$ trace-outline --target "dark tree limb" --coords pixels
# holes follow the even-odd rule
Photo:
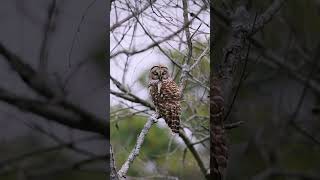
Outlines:
[[[104,120],[92,120],[88,119],[84,116],[73,111],[69,111],[63,107],[58,105],[52,104],[42,101],[24,97],[17,95],[6,90],[0,88],[0,100],[17,107],[23,111],[30,112],[45,118],[67,126],[73,128],[92,132],[101,134],[106,136],[109,131],[109,124]]]
[[[245,55],[245,51],[248,46],[248,38],[252,35],[260,30],[266,23],[270,22],[272,18],[280,8],[284,2],[283,0],[279,1],[275,0],[262,15],[260,15],[256,23],[256,16],[253,23],[249,21],[251,18],[245,7],[241,6],[237,8],[230,18],[228,17],[222,19],[230,21],[228,25],[231,25],[231,32],[225,49],[224,50],[224,55],[218,72],[215,77],[212,77],[211,82],[212,83],[210,95],[211,99],[210,109],[211,115],[210,119],[211,139],[211,149],[210,170],[211,178],[219,180],[224,179],[228,156],[226,142],[224,128],[224,120],[226,115],[224,111],[229,107],[228,105],[232,99],[232,88],[235,83],[235,70],[240,62],[245,59],[248,59],[248,51]],[[224,13],[221,13],[216,16],[224,17]],[[210,49],[217,49],[213,47]],[[210,8],[214,10],[214,7]]]
[[[109,125],[104,118],[102,119],[96,116],[92,113],[87,111],[82,108],[63,99],[60,102],[53,104],[48,101],[40,101],[18,96],[14,94],[3,89],[0,89],[2,93],[0,99],[25,111],[30,111],[41,116],[74,128],[77,128],[102,134],[106,136],[109,134]],[[16,71],[21,78],[26,84],[28,86],[41,96],[50,99],[55,97],[55,91],[52,87],[48,85],[49,83],[44,84],[39,81],[38,75],[35,70],[18,56],[10,51],[0,42],[0,54],[4,56],[5,60],[9,63],[14,71]]]

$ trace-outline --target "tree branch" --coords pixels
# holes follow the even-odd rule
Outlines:
[[[152,0],[152,1],[149,2],[151,3],[146,3],[146,5],[142,8],[139,10],[134,12],[130,15],[116,23],[110,27],[110,32],[114,31],[117,28],[127,21],[134,17],[134,16],[138,16],[139,15],[147,9],[154,3],[156,2],[156,0]]]
[[[117,173],[115,164],[114,155],[111,143],[110,145],[110,166],[111,172],[110,174],[111,180],[119,180],[118,174]]]
[[[106,136],[109,131],[109,124],[104,120],[92,120],[88,119],[80,114],[78,114],[73,111],[69,111],[63,107],[45,102],[28,98],[14,94],[6,90],[0,88],[0,100],[4,101],[10,104],[15,106],[24,111],[31,112],[45,118],[73,128],[92,132],[99,133]]]
[[[3,89],[0,89],[4,94],[0,94],[0,98],[8,103],[16,106],[23,110],[27,110],[44,117],[60,123],[74,128],[78,128],[82,130],[94,131],[98,133],[106,135],[109,134],[109,124],[103,119],[97,117],[92,113],[87,111],[82,108],[63,99],[59,103],[55,104],[50,104],[49,101],[35,101],[31,99],[20,97],[14,94]],[[11,52],[0,42],[0,52],[11,66],[18,74],[25,83],[38,94],[49,99],[55,97],[55,92],[52,88],[46,85],[53,83],[44,83],[39,82],[38,75],[34,69],[29,65],[23,61],[20,57],[15,54]],[[69,115],[71,114],[75,115],[72,117]],[[63,114],[55,114],[60,112]],[[28,106],[30,102],[31,103],[29,108]],[[45,80],[49,82],[49,79]],[[65,117],[69,117],[65,119]]]
[[[188,23],[184,24],[185,25],[173,33],[162,39],[158,41],[153,41],[155,42],[151,44],[146,47],[139,50],[130,51],[126,50],[124,50],[118,51],[110,55],[110,59],[111,59],[119,55],[120,54],[132,55],[144,52],[164,42],[165,42],[170,39],[177,35],[181,32],[188,26],[192,23],[195,18],[194,16]],[[205,7],[204,5],[196,14],[196,15],[200,14]],[[132,16],[137,18],[135,19],[138,19],[139,18],[135,15]],[[132,9],[131,11],[133,12]]]
[[[210,179],[209,174],[206,169],[203,162],[200,157],[200,156],[195,148],[193,143],[191,143],[191,142],[185,134],[183,130],[180,130],[179,133],[179,135],[182,139],[194,157],[202,173],[206,178],[207,179],[209,180]]]
[[[149,131],[152,125],[157,121],[156,117],[152,116],[150,116],[147,121],[139,135],[137,139],[137,141],[133,149],[129,155],[128,158],[122,166],[120,170],[118,171],[118,175],[120,178],[121,179],[125,179],[130,166],[133,162],[135,158],[139,155],[140,149],[144,141],[145,137]]]

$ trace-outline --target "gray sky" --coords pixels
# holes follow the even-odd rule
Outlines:
[[[159,40],[166,36],[171,34],[183,26],[183,12],[181,8],[174,8],[172,7],[168,8],[160,7],[169,2],[165,0],[163,1],[157,1],[154,7],[153,6],[154,12],[150,7],[145,11],[143,15],[139,16],[140,21],[143,23],[150,33],[152,33],[156,40]],[[138,83],[134,83],[143,72],[147,71],[155,64],[160,63],[170,65],[170,60],[162,54],[158,48],[154,47],[142,53],[129,57],[129,66],[126,77],[126,84],[132,88],[132,92],[142,98],[146,100],[149,96],[146,88],[145,88]],[[119,46],[115,49],[114,48],[117,44],[115,37],[119,40],[122,36],[122,32],[126,30],[125,26],[115,30],[113,34],[110,31],[110,47],[111,55],[115,52],[125,49],[129,49],[133,30],[131,29],[128,34],[123,40]],[[123,69],[126,62],[126,55],[119,55],[112,59],[111,58],[110,71],[111,75],[121,82],[123,74]],[[208,11],[205,11],[198,16],[205,23],[200,26],[199,30],[204,32],[207,34],[201,34],[199,33],[195,34],[194,38],[202,41],[209,41],[209,36],[210,28],[204,24],[209,24],[210,16]],[[142,28],[138,25],[136,32],[137,37],[133,40],[132,46],[139,50],[153,42],[144,32]],[[170,49],[175,48],[180,51],[187,49],[185,45],[178,42],[179,38],[176,36],[173,38],[159,45],[164,49]],[[110,22],[111,27],[116,21],[116,15],[114,5],[111,9]],[[196,13],[200,8],[189,0],[190,12]],[[127,17],[129,12],[125,12],[117,9],[119,22],[123,18]],[[192,24],[192,28],[197,29],[201,23],[197,18]],[[111,95],[111,105],[117,104],[117,98]],[[158,23],[154,22],[152,18],[167,24],[167,28]],[[184,31],[178,34],[185,40],[185,34]],[[116,90],[117,88],[111,83],[111,88]],[[182,2],[178,1],[180,6],[182,7]],[[146,18],[146,14],[152,16]],[[157,8],[161,11],[159,13],[156,9]],[[161,13],[164,17],[159,17]],[[129,1],[133,4],[134,1]],[[195,31],[192,29],[191,33]],[[174,6],[172,2],[171,6]],[[188,19],[191,19],[190,15]],[[131,19],[135,21],[135,18]]]

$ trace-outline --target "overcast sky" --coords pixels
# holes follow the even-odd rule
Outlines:
[[[183,12],[181,8],[169,7],[164,5],[170,1],[165,0],[163,1],[157,1],[153,6],[153,10],[149,7],[144,13],[143,15],[139,16],[140,21],[145,25],[149,32],[153,34],[156,40],[159,40],[177,30],[183,26]],[[125,83],[132,88],[132,92],[142,98],[146,100],[149,96],[146,88],[135,82],[143,72],[147,71],[155,64],[170,64],[170,62],[160,51],[157,47],[155,47],[142,53],[129,57],[129,64]],[[134,27],[134,23],[127,23],[133,26],[121,43],[114,50],[114,47],[118,44],[115,37],[119,40],[122,36],[122,32],[126,30],[126,26],[118,28],[113,32],[110,32],[110,47],[111,55],[117,51],[129,48]],[[120,81],[122,81],[123,71],[127,58],[125,55],[119,55],[112,59],[110,65],[110,71],[111,75]],[[135,47],[137,49],[141,49],[152,43],[152,41],[144,32],[142,28],[138,25],[136,31],[136,37],[133,41],[131,47]],[[210,30],[208,26],[210,18],[208,11],[204,11],[198,16],[204,23],[200,26],[199,30],[208,33],[206,34],[197,34],[193,37],[206,42],[209,38],[209,34]],[[182,51],[187,48],[183,45],[179,48],[179,39],[177,36],[160,45],[164,49],[170,49],[175,48]],[[117,14],[119,21],[129,15],[130,13],[117,8]],[[114,6],[111,7],[110,26],[116,23],[116,14]],[[191,12],[195,13],[201,8],[190,1],[189,4]],[[194,29],[198,28],[202,21],[196,20],[191,24]],[[111,105],[115,104],[118,99],[111,95]],[[178,2],[180,7],[182,7],[182,1],[171,2],[174,2],[168,5],[173,6]],[[152,18],[165,24],[169,28],[166,28],[160,24],[155,22]],[[178,35],[184,39],[185,39],[184,31]],[[117,89],[111,82],[111,88],[116,90]],[[119,2],[116,6],[123,7]],[[146,14],[151,16],[146,18]],[[133,0],[129,2],[133,4]],[[136,19],[134,17],[131,22]],[[142,2],[148,2],[147,0]],[[191,19],[190,15],[188,19]],[[192,33],[195,30],[191,30]]]

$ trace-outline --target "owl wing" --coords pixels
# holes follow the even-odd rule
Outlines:
[[[180,101],[181,99],[181,93],[179,88],[177,84],[172,80],[169,81],[169,82],[164,85],[161,93],[164,95],[162,95],[164,100],[167,101]]]
[[[180,123],[181,106],[180,103],[181,97],[181,93],[179,88],[177,84],[172,80],[167,83],[166,82],[161,93],[163,102],[164,102],[164,106],[162,106],[162,113],[164,118],[166,122],[170,128],[174,133],[179,133]]]
[[[181,110],[180,103],[178,101],[174,102],[166,103],[164,109],[163,108],[164,112],[163,113],[165,114],[164,117],[165,120],[168,125],[172,131],[172,132],[177,133],[179,133],[180,125],[180,118]]]

